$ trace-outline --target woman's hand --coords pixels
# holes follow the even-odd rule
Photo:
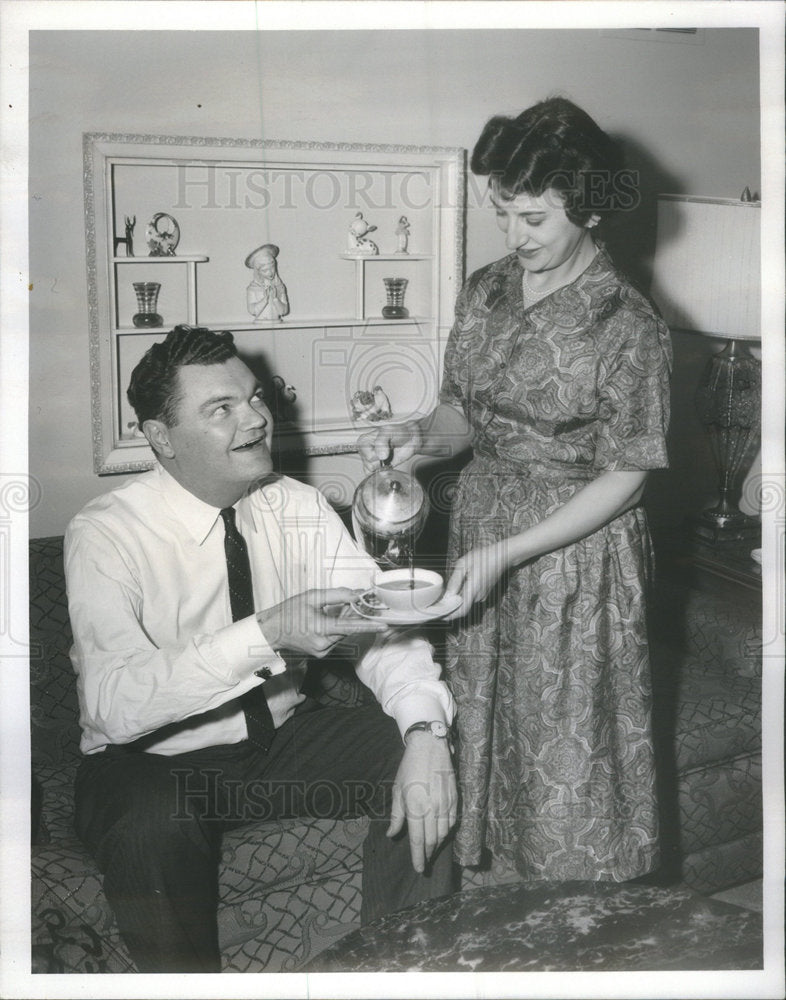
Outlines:
[[[465,615],[475,603],[485,600],[502,579],[511,566],[508,539],[504,539],[498,543],[473,549],[458,559],[446,585],[446,593],[459,594],[462,598],[462,606],[447,619],[452,619]]]
[[[527,561],[575,542],[591,534],[638,503],[644,490],[646,471],[634,470],[612,470],[603,474],[578,491],[564,504],[542,520],[524,531],[494,544],[473,549],[458,560],[446,586],[446,592],[460,594],[463,599],[461,608],[449,618],[457,618],[467,613],[474,602],[485,599],[507,571]]]
[[[366,470],[371,471],[379,467],[380,463],[399,465],[420,451],[423,441],[419,421],[409,421],[401,424],[391,424],[361,436],[358,442],[358,450]]]

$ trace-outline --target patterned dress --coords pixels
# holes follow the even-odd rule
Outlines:
[[[455,854],[462,865],[480,864],[484,846],[528,880],[629,880],[655,868],[658,858],[654,761],[650,725],[651,692],[646,630],[645,590],[651,568],[651,545],[644,511],[639,505],[584,539],[520,565],[447,636],[446,676],[458,703],[458,765],[462,802]],[[521,269],[514,254],[473,273],[458,298],[455,325],[447,344],[441,400],[462,407],[473,431],[473,457],[460,476],[453,505],[449,559],[522,531],[546,517],[590,481],[609,470],[645,470],[665,467],[671,352],[668,330],[645,299],[619,274],[602,248],[588,269],[573,282],[527,308],[522,298]]]

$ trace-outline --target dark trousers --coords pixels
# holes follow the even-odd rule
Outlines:
[[[267,753],[246,742],[167,757],[115,747],[83,759],[76,781],[76,830],[104,874],[104,890],[116,916],[120,932],[140,972],[220,972],[217,924],[218,870],[222,834],[229,829],[262,819],[308,816],[337,818],[367,814],[371,821],[364,849],[362,924],[426,898],[442,896],[454,890],[450,848],[443,847],[424,876],[413,871],[406,832],[392,840],[384,836],[389,822],[390,788],[404,749],[396,724],[375,705],[358,708],[317,707],[308,702],[278,730]]]

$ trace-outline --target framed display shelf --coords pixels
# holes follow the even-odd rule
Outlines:
[[[200,255],[182,255],[178,256],[163,256],[159,257],[143,256],[116,256],[112,258],[115,264],[152,264],[157,266],[164,265],[173,265],[187,263],[196,263],[209,261],[209,257]]]
[[[181,323],[233,331],[240,355],[267,385],[280,449],[317,455],[354,451],[358,435],[370,426],[353,418],[352,396],[382,387],[396,420],[430,410],[437,400],[444,343],[453,320],[453,305],[464,276],[464,150],[451,148],[263,141],[217,138],[86,133],[84,137],[84,175],[94,469],[100,474],[143,470],[151,465],[152,455],[125,398],[131,371],[148,348]],[[287,290],[290,311],[280,320],[254,321],[246,306],[246,289],[253,275],[244,262],[253,250],[269,242],[278,247],[277,270]],[[170,256],[148,256],[147,228],[160,212],[175,219],[181,236]],[[153,312],[163,318],[160,326],[134,326],[139,304],[133,285],[142,281],[161,285]],[[387,278],[406,278],[406,318],[385,318]],[[379,253],[351,254],[350,226],[361,212]],[[407,252],[398,251],[397,227],[404,216],[409,234]]]
[[[265,321],[251,324],[243,321],[211,321],[201,325],[216,331],[228,330],[233,332],[290,329],[325,328],[354,326],[361,325],[369,327],[395,325],[400,328],[412,325],[422,326],[431,322],[431,317],[410,317],[403,319],[393,320],[380,317],[374,317],[360,320],[355,316],[328,319],[324,317],[302,318],[296,321],[287,319],[276,321]],[[148,334],[152,332],[167,332],[171,327],[166,325],[158,328],[118,327],[115,332],[119,334]]]

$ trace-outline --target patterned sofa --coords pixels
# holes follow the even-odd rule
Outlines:
[[[736,587],[732,593],[698,590],[664,576],[656,587],[651,615],[651,647],[654,697],[653,717],[659,768],[662,866],[661,881],[680,880],[696,890],[708,894],[761,877],[763,864],[762,832],[763,828],[761,713],[762,646],[761,593]]]
[[[684,882],[706,893],[757,877],[761,872],[760,631],[754,609],[695,592],[663,587],[656,606],[653,627],[657,730],[661,772],[665,865],[660,879]],[[102,891],[100,875],[73,832],[73,779],[79,758],[76,691],[68,653],[71,642],[64,587],[61,537],[30,542],[31,717],[33,778],[32,917],[32,971],[85,973],[134,971]],[[293,972],[358,924],[361,886],[361,847],[366,831],[365,820],[261,822],[226,835],[220,877],[219,927],[224,970],[235,972]],[[350,673],[320,671],[321,698],[357,705],[368,696]],[[463,886],[472,887],[514,880],[512,873],[498,869],[463,873]]]

